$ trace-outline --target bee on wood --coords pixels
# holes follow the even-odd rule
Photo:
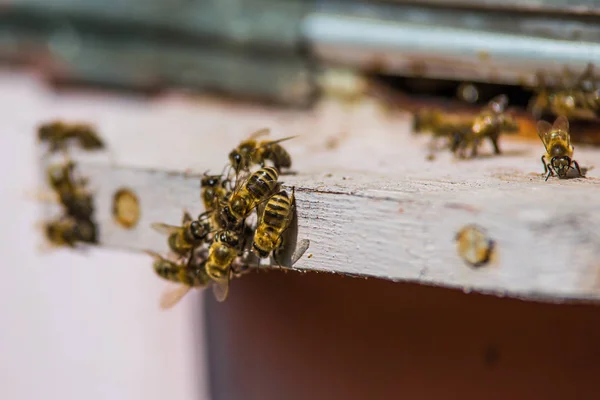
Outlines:
[[[200,215],[198,219],[194,220],[188,212],[184,211],[181,226],[175,226],[162,223],[152,223],[151,227],[158,232],[164,234],[168,235],[168,244],[170,249],[176,254],[180,256],[186,256],[194,248],[200,245],[207,240],[208,236],[213,229],[211,224],[210,213],[206,212]]]
[[[240,143],[235,149],[230,152],[229,159],[231,164],[237,175],[241,171],[249,171],[250,165],[259,165],[264,168],[266,160],[272,161],[271,162],[278,172],[283,168],[290,168],[292,164],[291,156],[279,143],[297,137],[293,136],[271,141],[257,141],[259,137],[270,134],[270,129],[264,128],[253,133],[245,140]]]
[[[103,141],[100,138],[95,130],[91,126],[84,124],[68,124],[61,121],[55,121],[41,125],[38,129],[38,138],[41,142],[45,142],[49,143],[49,151],[54,152],[61,149],[65,149],[69,141],[73,140],[77,141],[80,147],[86,150],[96,150],[105,148]]]
[[[536,93],[531,99],[528,105],[528,109],[537,120],[545,115],[551,114],[556,116],[563,115],[571,119],[588,120],[594,120],[600,116],[600,88],[597,87],[597,80],[594,73],[592,64],[588,64],[587,68],[573,83],[573,77],[571,72],[567,68],[559,80],[559,87],[552,89],[547,87],[546,80],[542,74],[538,72],[538,85],[536,89]]]
[[[257,205],[268,199],[276,189],[278,185],[277,181],[279,176],[277,169],[273,167],[263,167],[249,176],[241,182],[233,192],[227,202],[223,205],[222,210],[223,220],[227,222],[228,226],[238,226],[255,209]]]
[[[569,127],[569,123],[567,117],[563,116],[558,116],[552,125],[546,121],[538,121],[537,126],[537,132],[545,147],[546,153],[540,157],[544,167],[544,174],[547,173],[546,180],[555,173],[561,178],[565,178],[573,164],[579,175],[582,176],[581,170],[578,163],[572,159],[574,149],[570,142]]]
[[[437,142],[441,139],[447,139],[447,143],[441,148],[448,147],[452,149],[460,143],[460,139],[469,135],[473,122],[473,118],[462,115],[454,115],[445,113],[439,110],[420,110],[415,116],[413,128],[417,131],[426,131],[432,133],[432,141],[429,146],[431,150],[441,150]]]
[[[467,225],[458,232],[455,237],[458,253],[464,261],[473,267],[480,267],[486,265],[492,258],[495,248],[495,242],[489,238],[486,231],[482,228],[476,225]]]
[[[461,132],[456,132],[451,148],[454,153],[464,158],[466,149],[471,146],[471,157],[476,157],[480,143],[484,138],[488,138],[493,145],[495,154],[502,154],[498,144],[498,138],[503,133],[513,133],[519,131],[519,125],[515,118],[505,113],[505,110],[508,104],[508,97],[505,95],[499,95],[492,99],[474,119],[470,130]]]
[[[78,243],[86,243],[93,244],[97,243],[97,229],[94,223],[89,220],[78,220],[72,217],[64,216],[54,220],[45,222],[42,226],[45,236],[50,244],[57,247],[68,246],[66,247],[76,248]]]
[[[67,215],[71,216],[79,220],[88,220],[92,217],[94,210],[92,193],[86,187],[88,183],[87,178],[76,178],[74,173],[75,165],[70,159],[66,163],[53,165],[48,168],[47,173],[48,183],[58,196],[60,203],[64,206]]]
[[[154,258],[153,268],[157,275],[166,280],[179,284],[176,288],[165,291],[162,295],[160,301],[160,307],[163,309],[168,309],[174,306],[193,288],[204,288],[210,284],[210,279],[206,272],[206,256],[200,257],[196,257],[192,251],[188,260],[184,262],[175,262],[162,257],[160,254],[147,250],[146,253]]]
[[[260,258],[266,258],[275,250],[281,247],[283,234],[288,228],[293,216],[295,205],[295,198],[294,189],[292,189],[292,194],[288,197],[287,191],[283,190],[271,196],[265,205],[264,209],[259,217],[258,225],[254,235],[252,251]]]
[[[208,275],[213,281],[213,292],[217,301],[222,302],[227,298],[232,269],[232,265],[240,253],[243,246],[243,241],[237,233],[231,230],[222,230],[215,233],[212,244],[209,248],[208,259],[206,263],[206,271]]]

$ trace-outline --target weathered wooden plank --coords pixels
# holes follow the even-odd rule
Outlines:
[[[475,185],[470,182],[446,182],[404,179],[383,182],[366,175],[353,174],[352,181],[339,175],[329,176],[321,175],[287,176],[283,178],[287,187],[295,186],[299,221],[298,237],[311,240],[310,248],[296,267],[302,269],[411,281],[529,298],[566,299],[600,299],[600,218],[598,203],[599,186],[596,181],[580,184],[574,181],[568,182],[568,191],[558,197],[556,189],[563,185],[544,182],[540,176],[527,182],[506,182],[497,179]],[[102,245],[139,250],[146,249],[167,251],[165,237],[149,229],[150,222],[178,223],[184,206],[195,213],[202,212],[199,197],[199,176],[129,168],[114,168],[106,165],[81,163],[82,173],[90,177],[98,191],[96,197]],[[458,256],[453,237],[462,226],[475,222],[486,228],[497,243],[498,257],[491,265],[477,269],[469,268]],[[121,187],[131,188],[141,200],[141,221],[134,230],[125,230],[113,221],[111,211],[112,196]]]
[[[490,148],[484,148],[477,160],[457,161],[448,153],[439,153],[434,161],[427,161],[427,137],[410,135],[411,118],[405,113],[387,113],[375,102],[367,100],[353,106],[331,101],[323,101],[314,110],[302,112],[218,100],[205,97],[193,100],[173,96],[157,100],[84,94],[52,94],[26,78],[19,82],[19,93],[10,99],[18,109],[28,112],[7,115],[7,123],[33,133],[37,123],[52,118],[89,121],[96,125],[110,147],[106,153],[72,153],[96,188],[102,246],[138,249],[166,250],[165,238],[149,229],[151,221],[178,222],[184,206],[195,213],[200,211],[198,175],[209,169],[217,174],[225,164],[228,152],[255,128],[272,127],[272,137],[302,135],[286,144],[299,174],[281,178],[286,185],[296,185],[299,217],[299,237],[312,240],[307,255],[297,264],[298,268],[412,281],[531,298],[543,297],[558,301],[565,299],[598,299],[600,291],[598,273],[600,188],[597,169],[589,169],[586,179],[542,181],[539,157],[543,151],[541,143],[506,137],[502,142],[503,156],[489,156]],[[464,265],[456,253],[453,237],[458,229],[469,222],[483,225],[498,244],[497,263],[476,271]],[[141,199],[142,219],[135,229],[127,232],[114,223],[110,214],[112,194],[123,186],[131,187]],[[600,163],[600,151],[578,145],[574,155],[583,167],[591,168]],[[38,116],[39,121],[28,119],[29,111]]]

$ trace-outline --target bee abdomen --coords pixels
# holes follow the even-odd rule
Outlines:
[[[278,177],[278,173],[276,169],[272,167],[264,167],[253,174],[249,179],[247,185],[247,189],[253,197],[257,199],[261,199],[265,197],[268,193],[272,191],[276,184]]]
[[[287,151],[281,146],[276,144],[271,147],[271,153],[270,157],[274,164],[279,167],[290,168],[292,163],[291,157]]]

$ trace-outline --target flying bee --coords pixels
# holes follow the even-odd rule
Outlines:
[[[484,138],[488,138],[493,145],[495,154],[502,154],[498,144],[498,138],[503,133],[513,133],[518,131],[519,127],[518,123],[514,117],[505,113],[506,108],[508,104],[508,97],[505,95],[499,95],[492,99],[473,120],[470,130],[459,132],[454,136],[453,142],[451,147],[453,152],[458,155],[464,157],[464,153],[467,147],[471,146],[471,157],[476,157],[479,145]]]
[[[232,265],[244,246],[239,235],[235,232],[231,230],[222,230],[215,233],[212,244],[209,248],[208,259],[206,263],[206,273],[213,281],[213,292],[217,301],[222,302],[227,298],[232,269]]]
[[[563,116],[558,116],[552,125],[546,121],[538,121],[537,126],[537,132],[545,147],[546,153],[540,157],[544,167],[544,174],[548,173],[545,179],[547,181],[549,177],[555,173],[561,178],[566,177],[573,164],[579,175],[582,176],[580,168],[577,162],[572,159],[574,148],[570,143],[569,124],[567,117]]]
[[[176,254],[180,256],[185,256],[194,248],[206,241],[212,229],[210,217],[210,213],[206,212],[200,215],[195,221],[188,212],[184,211],[181,226],[175,226],[162,223],[152,223],[151,227],[158,232],[164,234],[168,235],[168,244],[170,249]]]
[[[46,237],[50,245],[58,247],[65,246],[73,248],[77,247],[77,243],[88,243],[92,244],[97,243],[97,229],[94,223],[89,220],[78,220],[72,217],[66,216],[50,221],[44,222],[42,226]]]
[[[267,258],[271,252],[281,247],[282,241],[282,235],[289,226],[293,216],[295,204],[295,198],[294,189],[292,189],[292,195],[289,197],[286,191],[282,190],[269,198],[259,219],[253,242],[253,251],[259,258]]]
[[[259,165],[264,168],[266,160],[270,160],[278,172],[283,168],[290,168],[292,164],[291,156],[279,143],[297,137],[293,136],[271,141],[257,141],[260,136],[268,135],[271,131],[267,127],[250,134],[249,138],[241,142],[235,149],[230,152],[229,157],[230,162],[237,175],[242,170],[248,171],[251,165]]]
[[[223,206],[221,212],[225,221],[231,226],[237,226],[248,216],[256,206],[269,198],[276,189],[278,185],[277,181],[279,176],[277,169],[273,167],[263,167],[249,176],[242,182],[236,188],[227,202]]]
[[[96,132],[91,126],[84,124],[69,124],[59,121],[54,121],[41,125],[38,129],[38,138],[41,142],[45,142],[49,143],[49,151],[53,152],[60,149],[65,149],[67,144],[71,140],[76,140],[83,149],[88,150],[104,149],[104,144]]]
[[[193,288],[203,288],[209,285],[210,279],[206,273],[206,257],[197,257],[192,253],[186,262],[176,262],[169,260],[154,252],[146,250],[146,253],[154,258],[153,269],[157,275],[166,280],[179,284],[176,288],[163,292],[160,301],[160,307],[163,309],[168,309],[174,306]]]
[[[489,238],[486,231],[482,228],[476,225],[465,225],[455,236],[458,253],[464,261],[473,267],[481,267],[488,263],[492,258],[495,248],[495,242]]]

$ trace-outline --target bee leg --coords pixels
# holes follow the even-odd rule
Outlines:
[[[191,215],[188,210],[184,208],[183,210],[182,223],[184,224],[188,222],[191,222],[193,219]]]
[[[59,195],[55,192],[51,191],[41,191],[29,192],[29,191],[24,194],[28,197],[45,203],[54,203],[58,204],[60,203],[60,199]]]
[[[554,176],[554,174],[549,164],[548,165],[548,173],[545,179],[546,182],[548,180],[550,176]]]
[[[501,151],[498,144],[498,135],[493,135],[495,136],[491,136],[490,139],[494,148],[494,153],[498,155],[501,154]]]
[[[541,161],[544,167],[544,173],[545,175],[548,171],[548,169],[545,158],[545,155],[542,155],[541,157]]]
[[[571,162],[575,165],[575,169],[577,170],[580,177],[583,177],[583,175],[580,168],[578,163],[576,163],[578,162],[574,160]]]
[[[478,153],[478,141],[476,140],[474,140],[472,144],[471,153],[471,158],[476,158]]]

